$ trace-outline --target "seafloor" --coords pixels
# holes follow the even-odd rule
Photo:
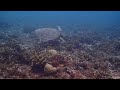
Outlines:
[[[65,30],[66,28],[66,32],[63,32],[62,38],[65,40],[64,42],[60,41],[58,37],[57,39],[51,41],[42,43],[38,43],[38,39],[32,35],[32,31],[35,30],[35,27],[28,27],[17,25],[10,25],[6,23],[0,23],[0,79],[120,79],[120,31],[118,26],[114,26],[107,28],[103,30],[95,31],[89,28],[81,29],[80,29],[79,25],[71,27],[64,27]]]

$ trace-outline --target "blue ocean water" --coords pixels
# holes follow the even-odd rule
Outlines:
[[[45,24],[50,26],[51,25],[71,25],[76,24],[85,25],[89,25],[101,27],[105,27],[115,25],[120,25],[120,11],[0,11],[0,21],[5,21],[5,22],[17,24],[17,23],[27,25],[33,25],[38,24],[40,25]]]

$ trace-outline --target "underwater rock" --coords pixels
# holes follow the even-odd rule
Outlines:
[[[71,70],[70,69],[69,74],[72,78],[73,79],[86,79],[86,75],[85,77],[79,70]]]
[[[68,73],[64,72],[59,72],[61,73],[57,74],[57,78],[58,77],[61,79],[71,79],[71,77]]]
[[[119,68],[120,70],[120,57],[118,56],[113,56],[115,57],[111,57],[107,58],[107,62],[108,60],[112,65],[112,69],[118,70]]]
[[[31,67],[27,65],[15,64],[10,64],[12,65],[6,64],[1,64],[0,67],[1,65],[0,72],[2,74],[2,78],[7,79],[26,79],[30,77],[30,73]]]
[[[114,71],[111,73],[112,79],[120,79],[120,72],[114,72]]]
[[[64,65],[68,63],[68,62],[65,58],[64,56],[60,55],[55,55],[51,57],[50,56],[49,60],[53,66],[57,67],[59,64],[64,64]]]
[[[40,48],[49,48],[50,47],[55,49],[58,50],[61,44],[58,40],[60,39],[58,37],[57,39],[48,41],[46,42],[42,42],[40,43],[38,39],[38,41]]]
[[[44,68],[44,72],[48,74],[52,74],[56,72],[57,70],[58,69],[52,66],[52,65],[47,63]]]
[[[99,70],[95,71],[94,76],[96,79],[112,79],[112,76],[110,72],[109,71],[109,70],[106,71],[98,69]]]
[[[116,55],[120,55],[120,44],[119,40],[110,40],[108,41],[100,43],[97,47],[96,45],[95,48],[96,50],[100,50],[106,53],[107,54],[114,55],[118,56]]]
[[[52,55],[57,55],[59,53],[55,50],[53,49],[49,49],[51,50],[48,50],[48,54],[49,53]]]

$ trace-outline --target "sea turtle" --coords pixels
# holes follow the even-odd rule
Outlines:
[[[60,26],[56,26],[58,27],[58,30],[53,28],[43,28],[35,30],[35,33],[38,38],[41,44],[41,42],[47,42],[51,40],[54,40],[58,38],[61,40],[62,40],[63,43],[64,41],[65,40],[61,37],[61,33],[62,29],[61,30]],[[61,38],[59,38],[59,37],[60,37]]]

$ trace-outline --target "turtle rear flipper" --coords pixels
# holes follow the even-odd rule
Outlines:
[[[60,39],[61,43],[65,43],[66,42],[61,36]]]

